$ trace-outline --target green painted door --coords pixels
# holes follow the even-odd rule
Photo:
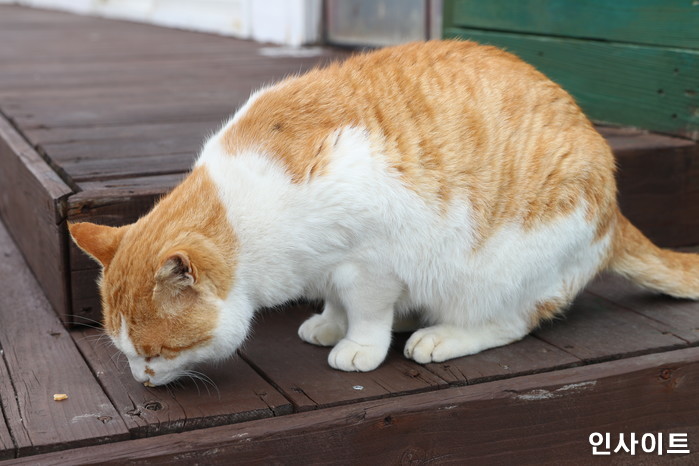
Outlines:
[[[593,120],[626,125],[699,139],[699,0],[444,0],[444,37],[459,38],[500,46],[518,55],[538,68],[569,91]]]

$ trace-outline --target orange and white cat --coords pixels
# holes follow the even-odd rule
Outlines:
[[[116,228],[83,223],[69,225],[75,242],[104,266],[101,284],[105,330],[127,357],[136,380],[159,385],[172,381],[197,362],[231,356],[246,338],[256,309],[303,297],[324,299],[324,311],[303,323],[298,335],[309,343],[331,346],[329,365],[345,371],[369,371],[382,364],[390,344],[392,327],[415,313],[423,326],[406,341],[405,356],[423,364],[463,356],[519,340],[544,320],[562,311],[595,274],[606,268],[625,275],[641,285],[678,297],[699,298],[699,256],[657,249],[617,211],[613,153],[568,94],[529,65],[498,49],[468,42],[436,41],[389,48],[353,58],[259,90],[205,145],[191,174],[147,215],[134,224]]]

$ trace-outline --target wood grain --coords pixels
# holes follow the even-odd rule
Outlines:
[[[580,359],[554,346],[532,336],[527,336],[521,341],[502,347],[495,348],[473,355],[455,359],[442,363],[427,364],[425,367],[451,384],[472,384],[546,371],[551,371],[582,364]]]
[[[642,232],[659,245],[666,247],[687,246],[699,243],[699,145],[690,141],[664,137],[659,135],[642,133],[631,136],[610,136],[609,140],[614,150],[618,167],[617,177],[619,193],[619,204],[622,211]]]
[[[3,381],[2,401],[8,424],[15,440],[18,456],[124,439],[128,436],[128,430],[87,366],[66,330],[62,326],[3,226],[0,224],[0,249],[2,256],[0,263],[0,275],[3,279],[3,291],[0,296],[0,345],[15,396],[8,396],[8,389]],[[65,402],[55,402],[51,396],[55,393],[66,393],[70,397]]]
[[[84,463],[98,462],[106,464],[169,464],[175,459],[212,464],[248,463],[313,464],[323,462],[342,464],[414,464],[433,463],[476,464],[609,464],[610,460],[625,464],[695,464],[699,457],[699,403],[699,347],[682,350],[481,384],[368,402],[234,425],[145,439],[120,444],[86,448],[68,453],[58,453],[30,458],[40,464],[60,463],[69,460]],[[622,433],[663,433],[665,440],[669,433],[687,433],[691,454],[658,456],[639,452],[633,457],[619,453],[611,457],[593,457],[588,438],[592,432],[610,432],[615,439]]]
[[[655,131],[679,135],[695,139],[699,139],[699,115],[694,110],[699,107],[699,96],[696,71],[699,67],[699,50],[684,50],[531,35],[516,34],[472,29],[450,28],[445,31],[446,37],[470,39],[483,43],[503,47],[533,65],[572,94],[589,117],[595,120],[639,127]]]
[[[198,154],[206,138],[220,122],[207,121],[203,123],[183,123],[179,122],[171,125],[150,125],[150,128],[119,137],[110,137],[102,131],[91,129],[93,139],[78,139],[78,135],[74,130],[72,136],[75,140],[57,143],[45,142],[39,147],[43,152],[51,155],[51,159],[58,162],[82,160],[93,158],[115,159],[184,153]],[[81,137],[86,137],[85,133],[80,133]],[[169,135],[166,130],[172,131]]]
[[[233,423],[291,413],[290,403],[240,359],[233,359],[217,365],[199,368],[216,385],[185,379],[180,386],[148,388],[133,380],[126,358],[113,347],[106,336],[100,337],[103,333],[93,330],[72,331],[72,336],[115,406],[132,436],[140,437]]]
[[[102,151],[106,148],[111,148],[113,144],[133,143],[138,145],[149,141],[168,140],[197,139],[213,130],[221,122],[215,118],[208,121],[161,123],[91,127],[45,128],[27,129],[23,131],[29,140],[42,142],[39,147],[44,147],[49,145],[72,144],[78,149],[84,144],[91,148],[91,154],[96,155],[97,151]]]
[[[445,381],[419,365],[405,359],[402,354],[402,347],[392,349],[384,363],[376,370],[366,373],[351,373],[334,370],[326,363],[330,348],[323,348],[303,342],[297,335],[297,330],[301,323],[319,309],[304,304],[273,311],[264,312],[259,315],[250,340],[245,344],[242,354],[245,359],[269,380],[273,380],[278,389],[292,402],[297,410],[301,411],[370,399],[436,389],[448,385]],[[282,361],[294,361],[289,365]]]
[[[67,234],[64,223],[66,199],[73,191],[27,143],[2,115],[0,115],[0,195],[0,215],[41,285],[52,306],[67,321],[65,313],[68,302],[67,280],[65,278],[67,270],[64,258],[66,247]]]
[[[197,153],[193,151],[172,154],[100,159],[96,158],[75,160],[62,162],[61,168],[66,171],[74,182],[107,180],[131,177],[153,176],[182,173],[188,171],[196,159]]]
[[[605,274],[588,287],[588,291],[619,306],[632,311],[667,326],[669,332],[691,344],[699,343],[699,302],[690,300],[675,299],[639,287],[621,277],[610,274]]]
[[[605,0],[587,0],[583,2],[571,2],[567,0],[532,0],[525,2],[513,2],[506,0],[491,0],[487,2],[475,2],[464,0],[445,1],[445,16],[447,24],[484,29],[621,42],[683,48],[699,49],[699,32],[696,27],[699,15],[695,4],[681,0],[619,0],[612,2]]]
[[[17,407],[15,400],[16,393],[12,385],[8,370],[3,357],[3,350],[0,348],[0,461],[15,457],[16,451],[15,443],[10,433],[6,419],[18,414],[15,412]],[[17,435],[27,434],[23,431],[18,431]],[[27,441],[23,437],[22,441]]]
[[[545,325],[533,334],[538,338],[557,347],[588,363],[675,349],[688,346],[687,341],[674,335],[671,327],[600,298],[588,292],[583,292],[560,320]]]

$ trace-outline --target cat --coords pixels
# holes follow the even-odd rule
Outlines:
[[[329,365],[344,371],[371,371],[383,362],[391,341],[392,327],[416,315],[421,325],[406,342],[404,355],[420,363],[440,362],[520,340],[543,321],[557,317],[598,272],[609,269],[651,289],[677,297],[699,299],[699,256],[658,249],[619,212],[616,201],[615,162],[609,147],[567,93],[523,60],[497,48],[464,41],[432,41],[403,45],[359,55],[257,91],[204,146],[190,174],[138,222],[117,228],[83,222],[68,225],[75,243],[104,267],[100,285],[105,330],[128,359],[135,380],[151,385],[167,384],[197,362],[230,357],[247,337],[256,310],[301,297],[324,300],[324,310],[303,323],[297,333],[306,342],[331,347]]]

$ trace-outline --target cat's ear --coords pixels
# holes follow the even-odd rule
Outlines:
[[[120,244],[127,227],[112,227],[85,222],[80,223],[69,223],[69,229],[71,236],[76,244],[85,252],[98,262],[104,267],[107,267],[112,260]]]
[[[155,275],[156,285],[156,292],[164,292],[171,296],[175,296],[193,286],[197,280],[197,272],[187,253],[183,251],[177,251],[167,255],[165,259],[161,264]]]

